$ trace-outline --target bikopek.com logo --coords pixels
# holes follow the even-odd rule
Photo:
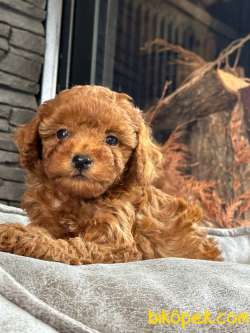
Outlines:
[[[246,324],[250,322],[250,315],[246,312],[242,312],[236,313],[232,311],[228,312],[219,312],[215,314],[208,310],[206,310],[203,312],[195,312],[191,313],[187,311],[179,311],[176,309],[169,311],[165,311],[164,309],[159,312],[155,312],[151,310],[148,310],[148,324],[153,325],[177,325],[182,327],[183,329],[187,327],[192,324],[195,325],[231,325],[241,325]]]

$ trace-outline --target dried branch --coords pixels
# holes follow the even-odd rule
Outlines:
[[[250,34],[249,34],[242,38],[240,38],[235,40],[231,43],[220,53],[218,57],[215,61],[210,64],[212,64],[220,68],[224,61],[229,58],[229,56],[233,54],[235,52],[240,50],[250,39]],[[236,61],[239,56],[238,54],[236,57]]]
[[[165,52],[170,52],[176,53],[179,57],[180,58],[176,60],[172,60],[172,63],[177,63],[181,62],[183,65],[187,65],[191,66],[196,69],[201,67],[205,65],[206,61],[200,56],[193,52],[187,49],[186,49],[179,45],[171,43],[165,40],[160,38],[157,38],[153,40],[145,43],[143,47],[142,46],[141,51],[148,53],[156,52],[160,53]]]

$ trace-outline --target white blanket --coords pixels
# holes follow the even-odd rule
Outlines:
[[[0,332],[9,333],[50,333],[54,332],[69,333],[173,333],[195,333],[206,332],[227,333],[231,332],[244,333],[250,333],[250,266],[231,262],[216,262],[170,258],[166,259],[151,260],[121,264],[105,264],[78,266],[72,266],[4,253],[0,253]],[[249,228],[231,230],[209,229],[209,234],[214,236],[220,244],[226,244],[227,249],[232,249],[249,242]],[[0,205],[0,221],[5,222],[28,223],[27,216],[19,209]],[[210,311],[213,322],[202,324],[194,323],[193,318],[198,313],[204,316],[205,311]],[[162,309],[167,314],[178,314],[169,321],[159,322],[156,315],[162,314]],[[236,319],[242,314],[247,315],[249,320],[232,324],[232,313]],[[218,323],[216,319],[220,313],[223,313],[224,324]],[[191,317],[184,322],[178,319],[185,315]],[[232,258],[232,252],[228,251],[228,256]]]

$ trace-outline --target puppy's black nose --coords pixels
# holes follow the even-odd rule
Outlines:
[[[75,155],[72,160],[74,167],[80,171],[88,169],[92,163],[93,162],[89,156],[83,155]]]

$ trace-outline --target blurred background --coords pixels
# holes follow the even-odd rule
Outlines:
[[[162,38],[172,43],[178,44],[202,56],[207,60],[213,60],[223,48],[235,39],[249,31],[250,2],[246,0],[132,0],[101,0],[97,1],[89,0],[79,1],[65,0],[62,19],[63,29],[60,50],[60,60],[58,84],[58,91],[71,85],[91,82],[98,84],[106,85],[118,91],[124,91],[131,95],[139,106],[143,108],[149,105],[162,94],[163,87],[166,80],[171,81],[170,91],[175,90],[181,82],[183,74],[183,69],[169,63],[176,57],[174,53],[166,52],[162,54],[143,54],[141,48],[147,42],[156,38]],[[249,59],[247,52],[242,58],[242,65],[248,71]]]

